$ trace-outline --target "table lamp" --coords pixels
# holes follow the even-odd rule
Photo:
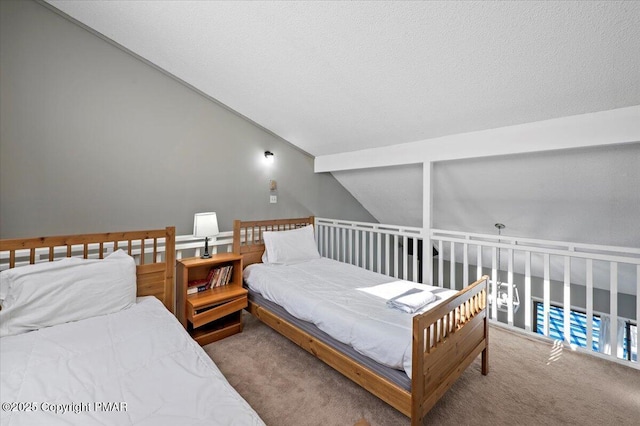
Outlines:
[[[200,257],[204,259],[212,257],[211,256],[208,251],[208,241],[209,237],[213,237],[219,234],[218,222],[217,221],[217,216],[215,212],[205,212],[203,213],[196,213],[194,216],[194,226],[193,235],[197,238],[205,238],[205,251]]]

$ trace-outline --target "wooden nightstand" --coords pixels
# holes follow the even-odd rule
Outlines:
[[[231,253],[213,254],[210,259],[202,259],[198,257],[177,260],[176,277],[176,304],[177,317],[193,338],[202,346],[242,331],[242,309],[248,305],[247,290],[242,287],[242,256]],[[195,294],[187,295],[188,282],[194,280],[205,279],[212,268],[219,268],[226,266],[233,266],[229,284],[205,290]]]

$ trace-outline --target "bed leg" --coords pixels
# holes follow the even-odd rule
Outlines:
[[[423,424],[423,417],[417,416],[415,416],[411,418],[411,426],[422,426]]]
[[[483,375],[487,375],[489,371],[488,352],[488,347],[482,351],[482,361],[481,372]]]
[[[481,367],[481,373],[486,376],[489,372],[489,323],[487,318],[485,316],[484,320],[485,336],[485,348],[482,352],[481,357],[482,366]]]

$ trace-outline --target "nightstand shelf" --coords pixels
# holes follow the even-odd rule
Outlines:
[[[210,259],[192,258],[177,260],[176,278],[177,286],[176,307],[177,317],[190,334],[199,344],[204,345],[242,331],[242,309],[246,307],[248,302],[247,290],[242,287],[242,256],[230,253],[213,254]],[[198,280],[206,278],[212,268],[220,268],[227,266],[233,266],[229,284],[205,290],[195,294],[187,295],[188,281]]]

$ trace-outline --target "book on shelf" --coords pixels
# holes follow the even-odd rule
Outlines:
[[[232,276],[233,265],[224,266],[211,268],[206,278],[188,281],[187,290],[187,295],[195,294],[215,287],[219,287],[230,283]]]
[[[210,282],[210,288],[218,287],[229,284],[232,275],[232,271],[233,265],[228,265],[217,268]]]
[[[216,280],[215,285],[216,287],[221,286],[228,285],[231,281],[233,265],[226,265],[228,266],[223,267],[217,281]]]
[[[196,286],[192,286],[187,288],[187,295],[196,294],[200,292],[204,291],[210,288],[208,284],[202,284],[204,285]]]
[[[211,286],[211,281],[213,277],[215,272],[215,268],[212,268],[208,273],[206,278],[201,279],[197,279],[188,281],[187,288],[187,293],[188,295],[197,293],[209,289]]]

